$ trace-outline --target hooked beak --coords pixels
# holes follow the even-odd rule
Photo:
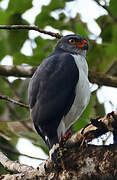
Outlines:
[[[77,42],[76,47],[77,45],[77,48],[84,50],[88,50],[88,42],[85,40],[80,41],[82,42]]]

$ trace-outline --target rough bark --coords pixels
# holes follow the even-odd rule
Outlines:
[[[72,180],[80,179],[78,180],[92,179],[96,179],[98,176],[98,179],[116,179],[117,177],[117,145],[115,140],[115,144],[110,145],[106,146],[105,145],[101,146],[90,145],[86,142],[90,141],[95,138],[108,131],[115,132],[117,131],[117,111],[110,113],[105,116],[102,118],[97,118],[91,121],[92,122],[79,132],[72,136],[70,140],[65,143],[62,147],[63,148],[62,157],[57,159],[57,164],[55,164],[49,159],[45,162],[40,165],[37,169],[24,165],[20,164],[21,163],[10,161],[1,151],[0,154],[0,162],[4,167],[5,168],[14,173],[11,174],[3,175],[0,178],[1,179],[6,180],[10,180],[14,179],[21,180],[33,179],[38,180],[36,179],[61,180]]]
[[[46,179],[51,180],[49,179],[64,180],[81,179],[86,176],[90,177],[91,176],[95,175],[96,176],[103,176],[106,174],[107,178],[109,176],[117,177],[117,147],[116,145],[104,146],[98,146],[88,145],[88,147],[82,148],[78,146],[73,146],[68,148],[66,152],[63,155],[62,161],[58,161],[58,167],[49,160],[46,163],[46,168],[43,168],[45,164],[41,164],[39,168],[37,169],[23,165],[21,165],[17,162],[7,161],[7,165],[4,166],[6,167],[16,173],[13,174],[3,175],[0,178],[6,180],[11,180],[15,178],[22,180],[33,179]],[[63,164],[64,162],[64,168],[63,166],[62,168]]]

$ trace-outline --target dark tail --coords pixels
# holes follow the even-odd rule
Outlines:
[[[46,133],[45,137],[44,135],[45,134],[41,132],[38,126],[37,127],[35,123],[34,126],[35,124],[35,128],[38,133],[43,139],[47,145],[49,150],[50,158],[55,162],[57,162],[57,154],[59,146],[59,141],[57,133],[58,132],[54,133],[56,132],[51,132],[51,136]]]
[[[47,144],[49,149],[49,153],[51,160],[55,162],[56,164],[57,160],[57,155],[58,157],[57,153],[58,155],[59,143],[58,136],[55,136],[55,135],[51,137],[48,137],[47,142],[46,140],[46,144]]]

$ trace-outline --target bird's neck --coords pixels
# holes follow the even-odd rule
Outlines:
[[[80,49],[76,52],[75,53],[67,51],[62,48],[58,48],[57,45],[54,51],[54,53],[60,53],[58,54],[65,53],[69,53],[73,55],[79,56],[79,55],[85,58],[86,58],[86,50],[80,50]]]

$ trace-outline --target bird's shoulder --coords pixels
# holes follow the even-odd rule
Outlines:
[[[74,89],[77,81],[78,81],[79,77],[79,71],[74,59],[72,55],[68,53],[64,52],[55,52],[57,53],[53,53],[45,59],[42,63],[37,69],[32,78],[29,85],[28,96],[29,94],[29,102],[31,107],[33,107],[36,101],[38,93],[42,93],[44,97],[44,94],[48,94],[48,97],[50,97],[57,92],[59,93],[59,86],[61,89],[61,91],[65,92],[67,95],[67,90],[69,94],[70,89],[74,87]]]
[[[30,86],[34,86],[32,85],[36,83],[36,82],[45,81],[50,78],[56,78],[57,75],[59,77],[56,79],[60,79],[58,78],[62,76],[67,76],[67,73],[69,73],[73,73],[73,75],[75,75],[78,73],[78,68],[75,61],[74,57],[69,53],[65,52],[61,52],[61,51],[59,52],[55,52],[53,53],[43,60],[43,61],[39,66],[34,74],[31,79],[29,87]],[[71,78],[72,76],[72,74],[71,74]]]
[[[62,51],[58,51],[56,53],[56,51],[54,52],[49,56],[43,60],[43,61],[39,67],[38,69],[38,73],[44,73],[51,68],[55,68],[51,70],[55,70],[59,68],[62,68],[62,66],[67,65],[66,69],[67,67],[68,69],[70,65],[71,67],[74,63],[75,65],[75,60],[74,58],[70,53]]]

